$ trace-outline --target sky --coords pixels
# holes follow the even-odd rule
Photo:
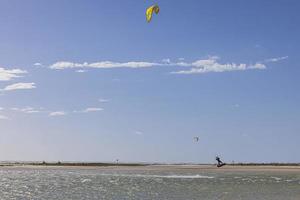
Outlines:
[[[300,38],[300,2],[296,0],[254,0],[250,1],[228,0],[155,0],[54,0],[50,1],[28,0],[1,0],[0,5],[0,161],[80,161],[113,162],[117,159],[121,162],[213,163],[217,154],[227,162],[300,162],[299,146],[300,136],[300,70],[299,66]],[[159,14],[154,14],[151,23],[146,22],[145,9],[156,2],[160,8]],[[194,137],[200,137],[196,143]]]

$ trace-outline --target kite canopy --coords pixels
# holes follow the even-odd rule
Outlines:
[[[147,22],[150,22],[151,21],[153,12],[155,12],[157,15],[159,13],[159,9],[160,10],[158,5],[154,5],[150,6],[149,8],[147,8],[146,12],[146,16]]]
[[[197,142],[199,141],[199,137],[194,137],[194,141]]]

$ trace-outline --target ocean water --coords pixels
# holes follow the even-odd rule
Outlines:
[[[117,199],[159,199],[190,200],[195,199],[206,200],[233,200],[237,199],[248,200],[300,200],[300,172],[226,172],[222,171],[216,172],[205,172],[198,170],[176,170],[172,171],[160,170],[123,170],[97,169],[93,168],[89,169],[63,168],[0,168],[0,199],[55,199],[59,200],[70,199],[74,200],[79,199]]]

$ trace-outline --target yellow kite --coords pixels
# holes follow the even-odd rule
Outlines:
[[[153,5],[151,6],[148,8],[147,8],[146,12],[146,16],[147,22],[150,22],[152,18],[153,10],[157,15],[159,12],[159,6],[157,5]]]

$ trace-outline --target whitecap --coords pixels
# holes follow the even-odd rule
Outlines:
[[[272,177],[274,176],[270,177],[276,180],[276,181],[280,181],[282,179],[278,177]]]
[[[81,183],[90,182],[92,180],[90,179],[85,179],[81,180]]]
[[[197,178],[210,179],[214,178],[213,176],[197,175],[168,175],[166,176],[159,176],[162,178],[186,178],[184,179],[191,178]]]
[[[126,177],[130,177],[153,178],[163,178],[180,179],[211,179],[216,178],[212,176],[200,175],[199,174],[193,175],[160,175],[142,174],[100,174],[103,176],[117,176]]]

